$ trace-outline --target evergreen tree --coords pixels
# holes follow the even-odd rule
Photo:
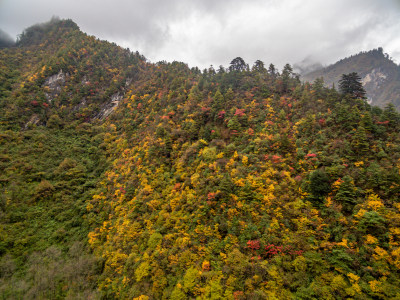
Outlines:
[[[343,177],[343,180],[335,197],[335,200],[341,203],[343,212],[350,213],[352,212],[353,208],[356,203],[356,190],[353,179],[351,176],[347,175]]]
[[[374,131],[374,126],[371,114],[370,112],[365,112],[365,113],[362,118],[361,123],[361,124],[367,131],[372,132]]]
[[[358,98],[365,99],[366,92],[362,85],[361,78],[356,72],[354,72],[347,74],[343,74],[339,82],[339,88],[341,93],[345,95],[350,95],[350,97],[354,99]]]
[[[270,63],[272,64],[269,65],[268,72],[272,77],[276,77],[277,76],[277,72],[275,67],[274,64]]]
[[[312,86],[314,91],[315,91],[315,97],[318,99],[320,99],[326,96],[324,85],[324,81],[322,77],[316,79],[315,80]]]
[[[366,130],[362,125],[359,125],[354,134],[352,140],[351,144],[354,152],[357,157],[365,156],[365,155],[369,150],[369,145]]]
[[[226,92],[224,96],[224,97],[226,101],[230,101],[234,100],[235,96],[234,92],[233,92],[232,88],[229,88]]]
[[[383,118],[385,121],[389,121],[391,126],[393,127],[398,125],[399,123],[400,125],[400,115],[396,110],[395,106],[391,103],[389,103],[384,109],[383,114]]]
[[[219,111],[223,109],[224,105],[224,98],[219,89],[218,89],[214,95],[213,98],[212,108],[214,115],[217,115]]]
[[[234,188],[235,188],[234,184],[233,184],[231,179],[225,174],[223,178],[221,180],[219,184],[219,189],[221,192],[223,198],[228,199],[229,194],[234,192]]]
[[[317,203],[322,202],[324,197],[325,196],[330,192],[331,188],[328,175],[327,176],[326,172],[320,169],[316,169],[312,174],[311,172],[309,189],[310,189],[312,195],[311,200]]]
[[[240,72],[245,71],[247,66],[245,62],[241,57],[236,57],[238,58],[233,59],[230,64],[229,70],[232,71],[236,71]]]
[[[257,73],[262,73],[266,72],[266,69],[263,62],[261,60],[257,60],[254,64],[252,68],[252,71],[259,72]]]
[[[281,75],[282,81],[282,91],[283,93],[287,93],[292,86],[292,82],[291,80],[293,77],[293,69],[290,64],[287,63],[284,67],[282,71],[282,77]]]

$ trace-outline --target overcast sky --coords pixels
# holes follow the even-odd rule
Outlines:
[[[228,66],[232,59],[240,55],[251,66],[257,58],[268,64],[272,62],[280,68],[287,62],[293,64],[306,60],[330,64],[349,55],[381,46],[396,62],[400,64],[400,0],[198,0],[6,0],[0,0],[0,28],[15,38],[24,28],[50,20],[53,15],[74,20],[83,32],[111,41],[135,51],[137,50],[152,62],[163,60],[171,61],[176,60],[188,63],[190,67],[196,66],[203,68],[213,65],[216,69],[219,65]]]

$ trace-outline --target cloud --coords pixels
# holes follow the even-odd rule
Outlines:
[[[317,0],[302,1],[296,0],[252,0],[248,1],[232,0],[119,0],[109,1],[89,0],[85,1],[71,0],[52,1],[48,0],[1,0],[0,5],[0,27],[15,36],[25,28],[35,23],[48,20],[54,15],[72,19],[86,32],[140,52],[152,61],[165,60],[169,61],[176,60],[187,62],[191,66],[207,67],[211,64],[215,66],[223,65],[227,66],[234,57],[241,56],[250,64],[259,58],[267,64],[274,63],[280,68],[287,62],[294,64],[307,58],[325,64],[332,63],[341,58],[362,51],[381,46],[400,62],[400,36],[400,6],[398,0],[327,0],[323,1]]]

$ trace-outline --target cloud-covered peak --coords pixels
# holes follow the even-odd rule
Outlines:
[[[0,27],[15,36],[32,24],[50,19],[54,15],[72,19],[86,32],[117,43],[132,50],[137,50],[153,61],[165,60],[169,61],[178,60],[203,68],[222,65],[227,66],[232,58],[242,56],[250,65],[258,58],[267,64],[272,62],[281,68],[286,62],[293,63],[300,62],[308,57],[324,64],[329,64],[342,57],[381,46],[392,55],[395,60],[400,61],[400,36],[400,8],[397,0],[355,0],[350,2],[346,0],[325,1],[315,0],[305,1],[287,0],[280,1],[272,0],[267,1],[255,0],[248,1],[230,0],[189,0],[185,1],[171,0],[151,0],[87,1],[67,0],[53,1],[3,0],[0,4]]]

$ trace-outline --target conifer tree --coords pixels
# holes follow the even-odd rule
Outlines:
[[[246,70],[246,64],[244,60],[240,57],[236,57],[238,58],[233,59],[230,64],[229,70],[232,71],[237,71],[241,72]]]
[[[331,189],[329,181],[329,177],[327,176],[326,172],[320,169],[318,169],[311,173],[310,180],[310,186],[309,186],[312,196],[312,200],[315,202],[320,202],[322,201],[324,196],[325,196],[329,193]]]
[[[213,98],[212,109],[214,114],[216,114],[221,110],[223,109],[224,103],[224,98],[219,89],[218,89],[214,95]]]
[[[312,86],[314,91],[315,91],[315,97],[318,99],[320,99],[324,97],[325,96],[324,87],[324,81],[322,77],[316,79],[315,80]]]
[[[268,72],[271,76],[275,78],[277,74],[276,68],[275,68],[274,64],[270,63],[272,64],[269,65]]]
[[[261,60],[257,60],[254,64],[252,68],[252,71],[259,72],[257,73],[262,73],[266,72],[266,69],[264,64]]]
[[[343,74],[339,82],[339,88],[341,93],[345,95],[350,95],[350,97],[354,99],[358,98],[365,99],[366,92],[362,85],[361,78],[356,72],[354,72],[347,74]]]
[[[400,122],[400,115],[396,110],[395,106],[391,103],[389,103],[384,109],[383,113],[383,117],[385,121],[389,121],[391,124],[391,126],[395,126],[399,124]]]
[[[362,125],[359,125],[355,132],[354,136],[353,136],[351,144],[355,153],[357,157],[364,156],[366,152],[367,153],[369,149],[369,145],[367,137],[366,130]]]
[[[343,177],[343,180],[335,197],[335,200],[339,201],[342,205],[342,210],[347,213],[350,213],[356,203],[356,190],[353,179],[351,176],[347,175]]]

